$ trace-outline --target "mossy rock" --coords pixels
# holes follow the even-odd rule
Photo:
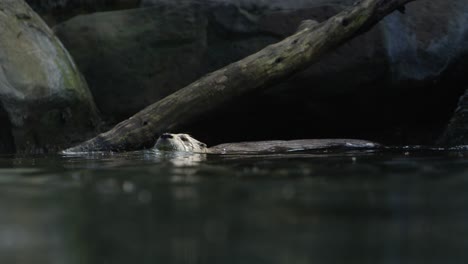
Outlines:
[[[0,138],[0,152],[46,152],[58,150],[82,140],[96,132],[99,121],[98,113],[86,83],[70,56],[61,43],[38,15],[22,0],[5,0],[0,3],[0,47],[0,112],[5,113],[0,118],[1,125]],[[13,144],[5,143],[13,139]]]

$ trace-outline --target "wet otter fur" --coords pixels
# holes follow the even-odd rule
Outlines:
[[[199,141],[187,134],[177,134],[163,133],[158,139],[154,147],[159,150],[168,151],[182,151],[200,153],[207,153],[208,149],[206,144]]]
[[[258,153],[280,153],[298,151],[333,149],[339,148],[346,149],[370,149],[379,147],[380,144],[364,140],[348,139],[311,139],[289,140],[285,141],[281,140],[228,143],[218,145],[208,148],[206,144],[199,141],[187,134],[178,134],[164,133],[158,139],[154,147],[159,150],[166,151],[182,151],[198,153],[225,154]]]

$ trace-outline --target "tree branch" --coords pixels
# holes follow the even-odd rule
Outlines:
[[[330,18],[320,24],[307,27],[278,43],[271,45],[256,53],[203,77],[182,89],[149,106],[130,118],[118,124],[111,130],[68,150],[72,152],[101,151],[117,151],[141,149],[152,145],[159,134],[168,131],[177,131],[180,127],[217,108],[230,100],[246,93],[267,87],[300,71],[317,62],[322,55],[336,48],[347,41],[365,32],[387,15],[405,4],[415,0],[362,0],[351,7]]]

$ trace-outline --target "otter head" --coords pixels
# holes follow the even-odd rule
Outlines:
[[[154,147],[159,150],[170,151],[183,151],[201,153],[207,153],[207,145],[193,138],[187,134],[177,134],[163,133],[158,139]]]

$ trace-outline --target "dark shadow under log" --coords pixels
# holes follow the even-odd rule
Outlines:
[[[139,149],[150,147],[161,133],[168,131],[174,132],[207,113],[240,96],[269,86],[284,79],[318,61],[321,56],[334,49],[349,40],[365,32],[388,14],[407,3],[415,0],[363,0],[325,21],[320,24],[306,27],[295,34],[254,54],[203,77],[191,84],[167,97],[149,106],[130,118],[118,124],[111,130],[68,150],[72,152],[103,151],[122,151]]]
[[[12,127],[11,123],[5,110],[0,103],[0,154],[2,154],[9,153],[7,154],[15,153],[16,150],[14,142],[14,138],[12,134]]]

